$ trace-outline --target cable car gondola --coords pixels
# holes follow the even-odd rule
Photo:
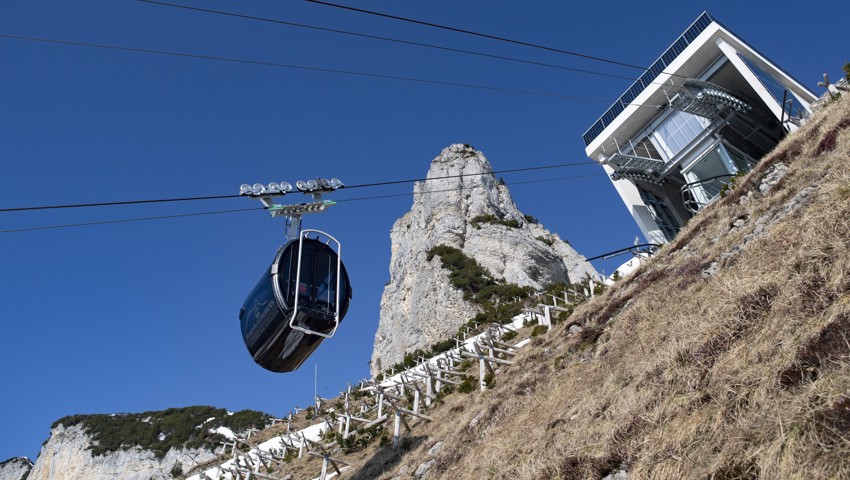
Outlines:
[[[343,186],[339,180],[318,179],[307,182],[297,182],[298,189],[313,196],[313,203],[286,205],[273,204],[272,197],[283,195],[291,190],[291,185],[286,182],[269,184],[268,188],[260,184],[242,186],[240,194],[259,198],[273,217],[284,216],[287,220],[287,241],[278,251],[271,265],[265,271],[242,305],[239,316],[243,340],[254,361],[265,369],[275,372],[290,372],[296,370],[316,349],[324,339],[332,337],[347,312],[352,294],[349,278],[340,256],[341,243],[325,232],[311,229],[301,231],[301,214],[323,211],[335,202],[321,201],[321,193],[334,190]]]
[[[346,314],[352,294],[348,276],[338,254],[328,244],[303,235],[316,230],[305,230],[298,240],[291,240],[280,248],[272,264],[264,273],[245,301],[239,314],[243,339],[255,362],[267,370],[278,372],[293,372],[308,358],[324,339],[333,336],[340,322]]]

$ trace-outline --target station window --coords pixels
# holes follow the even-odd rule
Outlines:
[[[695,138],[707,128],[709,124],[708,120],[689,113],[680,111],[676,111],[654,130],[654,137],[665,151],[669,158],[673,158]]]

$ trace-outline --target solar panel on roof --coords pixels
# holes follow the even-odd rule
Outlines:
[[[667,65],[656,62],[650,69],[649,71],[653,80],[660,74],[662,73],[664,69]]]
[[[628,104],[637,97],[642,89],[648,87],[655,78],[694,40],[715,20],[705,11],[692,24],[648,69],[645,73],[641,75],[585,133],[583,137],[586,146],[592,142],[616,116],[624,110],[623,103]],[[637,93],[632,91],[638,87]]]

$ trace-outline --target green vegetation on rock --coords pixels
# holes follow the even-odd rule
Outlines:
[[[252,428],[263,428],[269,420],[269,415],[257,411],[245,410],[231,414],[227,410],[208,406],[193,406],[133,414],[116,414],[72,415],[61,418],[52,424],[52,429],[62,425],[68,427],[79,425],[91,436],[93,441],[90,448],[93,456],[105,455],[111,452],[137,447],[154,452],[157,458],[163,458],[171,448],[215,448],[225,437],[209,431],[219,427],[226,427],[237,433]]]
[[[554,244],[554,240],[543,236],[539,236],[534,238],[537,240],[547,245],[547,246],[551,246]]]
[[[492,224],[501,225],[512,228],[519,228],[520,226],[519,222],[515,219],[504,219],[492,214],[482,214],[474,217],[470,220],[470,224],[476,229],[481,228],[481,224],[487,223]]]
[[[453,286],[463,292],[465,299],[485,308],[485,309],[500,299],[509,299],[513,297],[525,298],[534,291],[529,287],[521,287],[515,284],[494,280],[489,272],[474,259],[466,255],[459,249],[445,245],[437,245],[429,250],[426,257],[429,262],[435,256],[440,256],[442,267],[449,271],[449,279]]]
[[[442,267],[449,271],[449,280],[454,287],[462,291],[465,299],[479,306],[482,310],[460,327],[456,336],[437,342],[426,349],[418,349],[406,353],[402,360],[384,371],[385,373],[401,371],[415,366],[419,357],[432,357],[456,347],[455,339],[463,338],[463,329],[495,323],[505,324],[522,311],[522,304],[508,301],[517,298],[522,299],[531,295],[534,291],[531,287],[521,287],[515,284],[494,279],[484,267],[457,248],[445,245],[437,245],[427,252],[427,260],[431,261],[435,256],[439,256]]]

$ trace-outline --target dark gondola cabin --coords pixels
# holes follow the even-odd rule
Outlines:
[[[347,273],[336,252],[327,244],[315,239],[302,237],[300,241],[300,273],[298,269],[299,240],[291,240],[279,250],[273,262],[248,296],[240,311],[240,323],[244,342],[255,362],[267,370],[278,372],[288,372],[296,370],[312,353],[324,339],[332,335],[347,312],[352,293]]]

